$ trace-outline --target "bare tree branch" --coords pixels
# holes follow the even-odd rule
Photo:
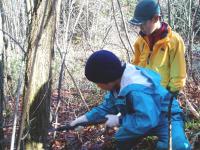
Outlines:
[[[114,16],[115,25],[117,29],[120,40],[126,51],[128,62],[130,62],[130,60],[129,51],[124,42],[121,35],[118,25],[115,15],[115,11],[114,4],[113,0],[111,0],[112,4],[113,18]]]
[[[17,44],[24,54],[26,54],[26,52],[19,42],[13,38],[10,34],[5,31],[1,29],[0,30],[1,31],[11,39]]]
[[[183,96],[187,106],[188,106],[191,113],[198,119],[200,119],[200,115],[195,109],[188,98],[187,98],[186,94],[182,93]]]
[[[170,4],[171,4],[170,0],[167,1],[168,7],[168,23],[171,27],[171,9]]]
[[[101,49],[105,46],[103,46],[106,39],[112,27],[113,26],[109,26],[104,37],[102,41],[102,42],[101,46],[102,44]]]
[[[118,0],[117,1],[119,8],[122,20],[122,21],[125,31],[126,38],[131,49],[133,54],[134,54],[134,51],[132,46],[130,42],[130,39],[128,35],[126,24],[124,20],[124,16],[122,11],[121,8],[120,1]]]

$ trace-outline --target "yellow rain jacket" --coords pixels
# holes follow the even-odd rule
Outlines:
[[[161,83],[163,86],[168,88],[173,92],[181,90],[185,84],[186,76],[186,66],[184,52],[185,52],[185,48],[184,43],[182,39],[179,35],[179,34],[171,30],[171,29],[168,25],[168,32],[166,36],[160,40],[157,41],[154,45],[152,51],[150,51],[148,44],[144,38],[146,37],[139,36],[134,45],[135,53],[134,57],[132,61],[133,64],[136,65],[149,68],[157,72],[161,75],[162,80]]]

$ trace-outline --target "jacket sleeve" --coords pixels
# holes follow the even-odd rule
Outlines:
[[[86,116],[89,122],[94,122],[100,119],[104,119],[105,117],[105,115],[110,114],[116,114],[117,112],[117,111],[114,105],[113,99],[110,93],[109,91],[109,93],[105,95],[102,103],[96,107],[95,107],[90,111],[86,113]]]
[[[137,136],[141,136],[148,132],[151,129],[157,125],[159,121],[160,113],[160,107],[157,106],[153,99],[152,95],[142,93],[142,92],[137,91],[133,93],[132,91],[128,98],[132,101],[132,106],[134,109],[134,113],[130,114],[126,114],[122,119],[122,123],[121,126],[116,134],[116,139],[121,140],[122,140],[127,137],[136,138]]]
[[[177,40],[175,44],[175,46],[170,52],[170,80],[168,86],[170,90],[171,91],[173,92],[181,90],[184,87],[186,78],[186,65],[184,53],[185,53],[185,48],[184,43],[182,39],[178,34],[177,36]]]
[[[140,60],[140,56],[139,43],[138,45],[137,41],[134,43],[134,47],[135,53],[131,61],[132,64],[137,65],[139,64]]]

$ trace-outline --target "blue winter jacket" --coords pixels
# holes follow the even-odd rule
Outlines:
[[[106,94],[102,103],[88,112],[86,114],[88,121],[93,122],[97,121],[97,120],[105,118],[105,115],[110,114],[118,114],[120,111],[122,114],[122,121],[118,130],[115,135],[116,140],[120,140],[122,141],[127,139],[140,137],[148,133],[149,130],[157,126],[159,122],[162,113],[168,113],[168,106],[170,98],[168,91],[160,85],[160,76],[156,73],[148,69],[135,66],[130,64],[126,64],[126,67],[122,76],[120,86],[121,84],[120,90],[118,93],[115,91],[111,91]],[[172,114],[182,112],[181,108],[179,106],[177,100],[174,100],[172,106]]]

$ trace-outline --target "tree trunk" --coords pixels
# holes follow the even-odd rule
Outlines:
[[[3,146],[4,148],[3,143],[4,139],[3,126],[3,110],[4,94],[4,68],[3,53],[0,57],[1,57],[0,60],[0,149],[4,149]]]
[[[51,63],[53,52],[54,38],[55,34],[56,12],[55,5],[55,0],[35,0],[34,3],[34,11],[32,15],[32,20],[30,26],[30,36],[28,42],[28,46],[25,77],[25,84],[23,104],[23,110],[18,141],[17,149],[20,149],[20,141],[24,139],[23,136],[24,131],[27,136],[25,137],[26,149],[36,150],[39,149],[46,149],[47,137],[48,133],[49,121],[50,106],[51,86]],[[25,125],[26,133],[24,127]]]
[[[5,99],[6,90],[5,89],[5,78],[6,80],[5,75],[5,50],[7,47],[7,41],[3,32],[1,30],[0,33],[0,149],[4,149],[4,142],[3,144],[4,139],[3,124],[4,119],[3,118],[3,114]],[[4,12],[2,1],[0,1],[0,29],[4,30],[4,15],[3,10]]]

